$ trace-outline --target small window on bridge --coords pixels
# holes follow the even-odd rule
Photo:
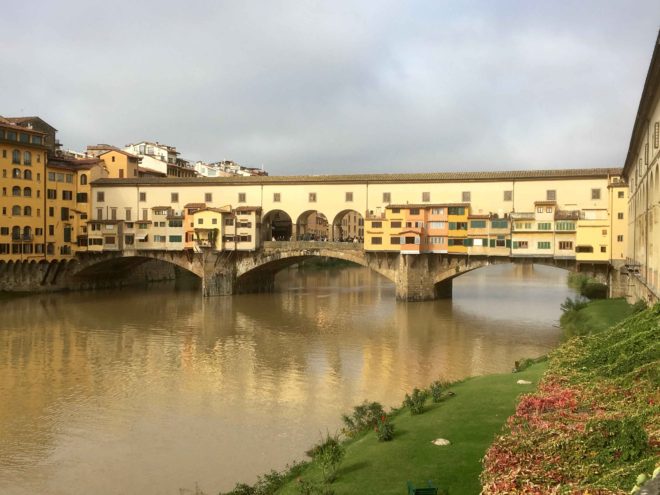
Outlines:
[[[547,190],[546,193],[546,200],[549,201],[556,201],[556,190]]]
[[[469,191],[466,191],[462,192],[462,201],[465,202],[470,202],[471,200],[471,192]]]
[[[212,202],[212,193],[205,193],[205,202],[209,203]]]
[[[317,201],[317,197],[316,193],[309,193],[308,200],[309,198],[309,202],[315,202]]]
[[[346,192],[345,195],[345,201],[348,202],[352,202],[353,200],[353,192]]]
[[[146,192],[140,192],[139,195],[139,201],[141,202],[145,202],[147,201],[147,197]]]
[[[238,193],[238,202],[241,203],[245,203],[246,201],[246,193]]]
[[[601,190],[598,188],[596,188],[591,190],[591,199],[593,200],[597,200],[601,199]]]
[[[281,202],[281,193],[274,193],[273,196],[273,202]]]
[[[391,193],[389,192],[384,192],[382,198],[383,203],[391,203]]]
[[[423,192],[422,195],[422,201],[425,202],[430,202],[430,196],[431,198],[430,192]]]
[[[506,201],[512,201],[512,191],[510,190],[506,190],[508,191],[504,191],[504,196],[503,200]]]

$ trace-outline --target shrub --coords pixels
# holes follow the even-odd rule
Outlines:
[[[328,487],[318,483],[307,481],[308,480],[299,479],[298,482],[299,483],[298,487],[300,495],[334,495],[334,491]]]
[[[568,296],[565,301],[561,303],[560,308],[563,313],[568,313],[573,311],[576,312],[584,308],[588,305],[588,302],[583,300],[579,298],[572,299]]]
[[[440,381],[434,381],[430,386],[430,391],[432,398],[433,402],[436,403],[440,402],[442,399],[442,391],[444,387],[444,383]]]
[[[238,483],[231,491],[225,493],[224,495],[256,495],[257,493],[256,488],[246,484],[242,483]]]
[[[326,432],[326,437],[317,445],[312,448],[308,453],[320,466],[323,474],[324,481],[330,483],[336,478],[336,473],[342,461],[345,454],[345,450],[341,444],[337,435],[332,436]]]
[[[606,299],[608,292],[608,285],[597,282],[589,282],[580,291],[581,295],[590,299]]]
[[[621,419],[602,419],[589,421],[586,426],[587,437],[584,442],[588,450],[596,453],[596,461],[602,464],[609,464],[619,461],[636,461],[649,450],[648,436],[643,427],[643,423],[637,418],[625,418]]]
[[[427,393],[417,388],[415,388],[412,393],[412,395],[406,394],[403,404],[404,406],[408,407],[413,415],[419,414],[423,413],[424,409],[424,404],[427,398]]]
[[[639,299],[633,304],[632,309],[632,314],[636,314],[641,312],[647,309],[647,305],[645,301],[643,299]]]
[[[348,435],[353,436],[365,430],[373,428],[377,423],[379,418],[386,414],[382,405],[377,402],[370,402],[365,401],[361,405],[355,406],[352,415],[342,415],[342,419],[345,425],[345,430]]]
[[[388,415],[384,415],[378,419],[377,425],[375,427],[376,434],[379,441],[391,441],[394,436],[394,425],[390,421]]]

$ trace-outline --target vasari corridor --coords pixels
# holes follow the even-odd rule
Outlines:
[[[0,320],[0,495],[611,495],[660,493],[660,39],[660,5],[650,0],[563,2],[319,2],[95,1],[7,3],[0,18]]]

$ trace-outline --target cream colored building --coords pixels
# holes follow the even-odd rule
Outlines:
[[[659,223],[660,209],[660,32],[656,41],[634,124],[622,176],[629,186],[628,208],[623,219],[627,218],[626,269],[632,284],[628,295],[631,300],[638,298],[657,300],[660,294],[660,227]]]

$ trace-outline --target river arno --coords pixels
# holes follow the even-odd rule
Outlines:
[[[441,377],[449,379],[510,370],[517,359],[545,354],[560,342],[559,305],[571,292],[566,286],[566,272],[543,267],[501,266],[478,270],[455,280],[454,299],[425,303],[395,303],[393,284],[365,269],[287,271],[279,275],[277,293],[203,299],[197,291],[164,286],[152,289],[42,295],[0,300],[0,493],[5,495],[60,494],[180,494],[180,489],[198,486],[209,494],[230,488],[238,481],[253,481],[257,475],[297,458],[326,431],[340,427],[340,414],[366,398],[391,406],[399,404],[405,392]]]

